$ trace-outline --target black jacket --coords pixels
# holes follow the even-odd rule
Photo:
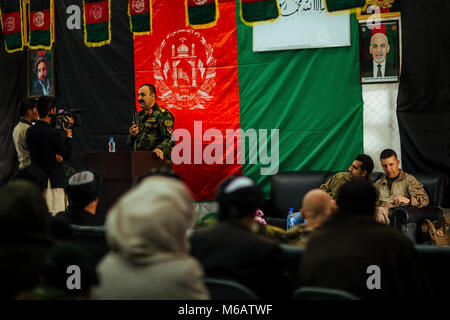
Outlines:
[[[369,62],[368,64],[367,62],[363,64],[362,69],[362,77],[374,77],[373,72],[373,62]],[[392,64],[388,62],[386,62],[385,69],[385,77],[394,76],[398,76],[398,75],[397,71],[395,71]]]
[[[242,226],[231,222],[222,222],[215,226],[195,231],[190,238],[191,248],[191,254],[201,262],[207,277],[222,278],[237,281],[252,290],[262,299],[288,299],[292,292],[292,284],[284,265],[281,249],[275,244],[257,235],[252,234],[249,230]]]
[[[338,211],[332,218],[312,233],[303,256],[300,271],[300,286],[313,286],[345,290],[363,299],[418,299],[425,298],[428,292],[420,264],[412,243],[407,238],[394,228],[376,222],[374,218],[366,216],[349,216]],[[371,282],[374,278],[369,279],[375,272],[367,267],[377,265],[380,269],[381,289],[370,289],[367,285],[367,281]]]
[[[65,137],[59,132],[54,129],[47,123],[43,121],[38,121],[28,129],[26,137],[27,145],[29,149],[32,164],[40,166],[48,176],[52,188],[64,188],[67,180],[62,164],[56,161],[56,154],[61,155],[66,160],[70,159],[72,151],[72,138]]]

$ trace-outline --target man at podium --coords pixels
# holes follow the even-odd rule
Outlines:
[[[138,103],[142,109],[137,115],[135,120],[129,130],[128,144],[136,151],[140,151],[145,150],[152,151],[160,158],[166,161],[169,166],[172,166],[171,155],[172,149],[175,143],[171,139],[171,135],[174,129],[174,118],[170,111],[160,106],[156,102],[156,91],[154,86],[150,84],[142,84],[138,91]]]

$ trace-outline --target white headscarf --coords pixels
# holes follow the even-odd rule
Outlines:
[[[192,226],[195,217],[192,199],[190,193],[183,183],[173,178],[154,176],[145,179],[137,186],[126,193],[113,207],[108,214],[106,222],[107,239],[110,246],[128,261],[132,263],[141,264],[154,263],[156,255],[158,261],[174,259],[174,257],[188,255],[188,244],[186,234],[187,230]]]

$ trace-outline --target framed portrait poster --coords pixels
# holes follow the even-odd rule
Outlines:
[[[28,63],[27,61],[28,69],[28,79],[27,83],[28,91],[28,97],[35,97],[44,95],[51,96],[55,96],[54,75],[54,57],[53,50],[40,50],[28,50]]]
[[[382,21],[375,24],[365,22],[359,24],[360,61],[360,77],[361,83],[386,83],[399,82],[399,25],[398,21]]]

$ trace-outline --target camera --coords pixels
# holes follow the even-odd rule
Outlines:
[[[72,129],[75,127],[81,126],[82,121],[81,116],[82,111],[78,109],[74,108],[71,109],[67,111],[61,110],[60,111],[59,109],[57,113],[53,115],[54,126],[56,130],[64,130],[63,126],[68,129]],[[69,117],[73,119],[73,123],[69,123],[71,122],[65,120],[66,117]]]

